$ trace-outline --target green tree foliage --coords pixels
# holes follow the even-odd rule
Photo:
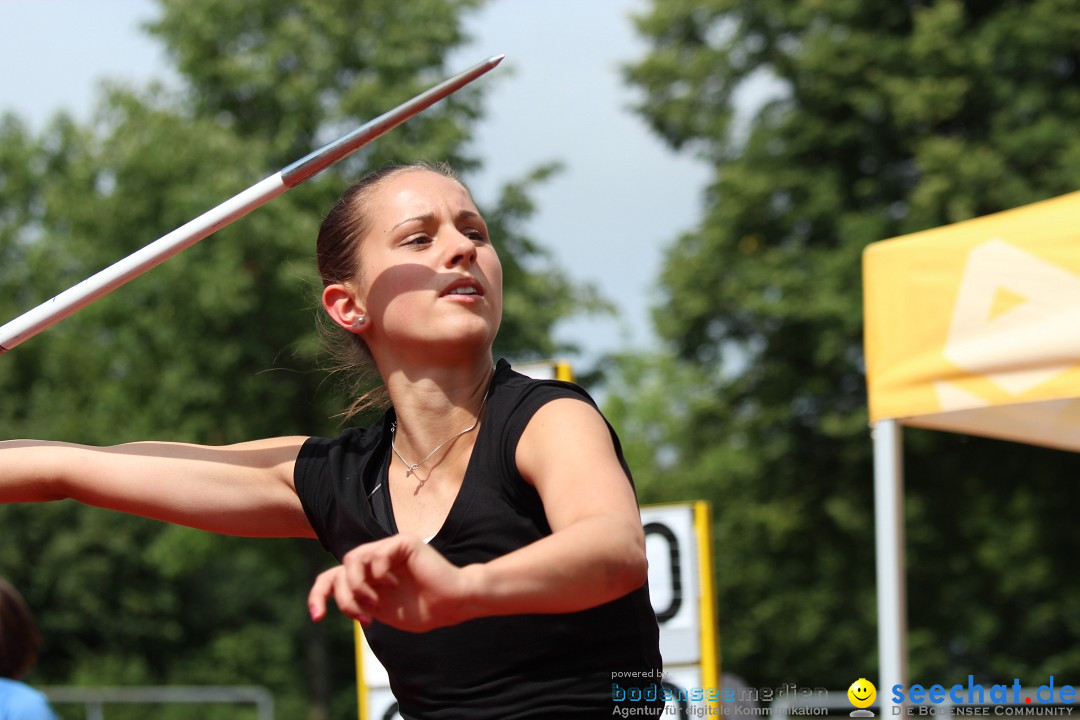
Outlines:
[[[655,324],[671,356],[623,358],[611,392],[612,416],[638,450],[642,489],[648,500],[706,497],[714,502],[720,623],[726,668],[762,686],[786,682],[842,688],[876,668],[872,479],[861,344],[860,254],[868,243],[1073,191],[1080,183],[1080,7],[1067,0],[974,2],[863,0],[653,0],[638,27],[652,45],[627,76],[643,93],[639,112],[672,147],[696,153],[716,165],[701,226],[677,239],[665,259]],[[1071,512],[1078,497],[1075,456],[1003,443],[908,432],[908,579],[913,679],[939,682],[968,674],[987,681],[1080,671]],[[743,125],[735,106],[740,90],[766,78],[781,89]]]
[[[197,4],[167,1],[151,31],[164,42],[185,83],[178,89],[110,90],[88,126],[61,115],[35,133],[11,114],[0,119],[0,313],[6,321],[209,209],[281,167],[462,68],[446,67],[446,55],[464,42],[463,21],[478,3],[472,0],[293,2],[225,0]],[[344,399],[326,373],[315,326],[319,286],[313,262],[316,227],[336,196],[365,170],[392,161],[447,159],[466,171],[479,166],[468,150],[471,123],[481,115],[484,80],[415,118],[350,159],[281,197],[14,350],[0,359],[0,438],[35,437],[103,445],[149,438],[219,444],[277,435],[337,433]],[[352,630],[341,617],[313,627],[304,610],[309,581],[331,560],[314,541],[258,541],[214,536],[61,502],[44,506],[0,508],[0,573],[21,588],[39,615],[47,645],[33,681],[51,684],[255,684],[272,689],[280,717],[347,717],[355,712]],[[498,351],[517,357],[554,353],[550,332],[555,321],[582,306],[598,306],[590,290],[571,285],[521,229],[533,210],[528,190],[555,169],[541,168],[484,205],[506,272],[506,313]],[[234,709],[154,709],[155,717],[239,717]],[[147,708],[115,708],[109,718],[146,717]]]
[[[194,4],[176,0],[161,0],[166,14],[149,29],[164,42],[180,73],[190,81],[195,113],[218,121],[225,120],[242,136],[265,138],[281,165],[296,159],[320,144],[410,98],[446,76],[445,55],[466,41],[461,14],[479,6],[482,0],[419,0],[407,3],[377,2],[235,2],[216,0]],[[355,164],[380,165],[407,157],[443,159],[463,170],[476,163],[464,153],[464,142],[469,136],[468,121],[479,117],[478,92],[458,93],[397,130],[395,139],[369,146]]]

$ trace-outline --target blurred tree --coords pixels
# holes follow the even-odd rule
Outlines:
[[[695,153],[716,165],[701,226],[677,239],[666,256],[654,322],[672,356],[623,358],[614,364],[611,416],[629,445],[648,448],[638,460],[645,498],[707,497],[715,503],[718,589],[725,667],[759,685],[845,686],[876,667],[871,447],[867,431],[861,338],[860,253],[869,242],[1024,204],[1077,189],[1080,179],[1080,9],[1070,0],[893,2],[886,0],[654,0],[637,22],[651,49],[627,76],[643,92],[638,111],[673,148]],[[909,588],[912,680],[967,676],[993,681],[1031,674],[1080,670],[1075,609],[1078,582],[1070,567],[1078,544],[1068,529],[1079,492],[1071,480],[1079,465],[1076,456],[1003,443],[908,432]],[[742,90],[763,85],[779,89],[745,120],[736,102]]]
[[[186,83],[180,89],[109,90],[88,127],[61,115],[37,135],[10,114],[0,119],[0,311],[6,321],[171,230],[318,146],[410,97],[458,68],[446,68],[446,56],[465,41],[462,19],[480,3],[476,0],[331,2],[219,1],[194,4],[165,0],[152,32],[163,41]],[[314,268],[314,239],[321,217],[348,183],[373,166],[419,159],[447,159],[466,172],[479,166],[468,150],[471,123],[481,116],[483,83],[477,83],[390,133],[359,153],[17,348],[0,360],[0,437],[39,437],[100,445],[152,438],[219,444],[277,435],[338,433],[335,415],[346,403],[325,373],[314,321],[320,287]],[[259,684],[274,691],[280,717],[341,717],[355,712],[351,627],[341,618],[312,627],[303,604],[311,579],[332,559],[311,541],[257,541],[220,537],[58,502],[44,507],[0,507],[0,573],[19,585],[38,612],[47,644],[35,680],[52,684]],[[525,358],[554,353],[551,326],[570,312],[602,306],[590,289],[572,285],[522,229],[533,210],[528,190],[556,169],[551,165],[509,186],[485,208],[506,272],[506,311],[498,352]],[[155,717],[236,717],[236,709],[156,708]],[[116,708],[109,718],[145,717],[146,708]]]

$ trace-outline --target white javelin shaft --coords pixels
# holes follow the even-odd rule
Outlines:
[[[346,157],[373,140],[497,66],[504,57],[500,55],[488,59],[432,88],[268,177],[182,226],[0,327],[0,355],[159,264]]]
[[[119,261],[82,281],[0,327],[0,353],[8,351],[80,309],[121,286],[195,243],[286,191],[280,171]]]

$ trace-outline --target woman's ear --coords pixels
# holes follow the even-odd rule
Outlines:
[[[322,296],[323,307],[332,320],[341,327],[350,332],[359,334],[365,330],[368,324],[364,311],[359,305],[352,289],[344,284],[336,283],[325,286]]]

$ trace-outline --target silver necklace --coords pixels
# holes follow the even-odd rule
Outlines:
[[[477,426],[488,396],[486,393],[473,424],[467,428],[451,436],[438,445],[422,460],[416,463],[409,463],[400,453],[396,447],[396,421],[391,423],[392,451],[406,467],[406,478],[415,474],[418,469],[434,456],[436,452],[452,441],[473,430]],[[422,478],[417,474],[418,488],[423,487],[426,482],[427,478]]]

